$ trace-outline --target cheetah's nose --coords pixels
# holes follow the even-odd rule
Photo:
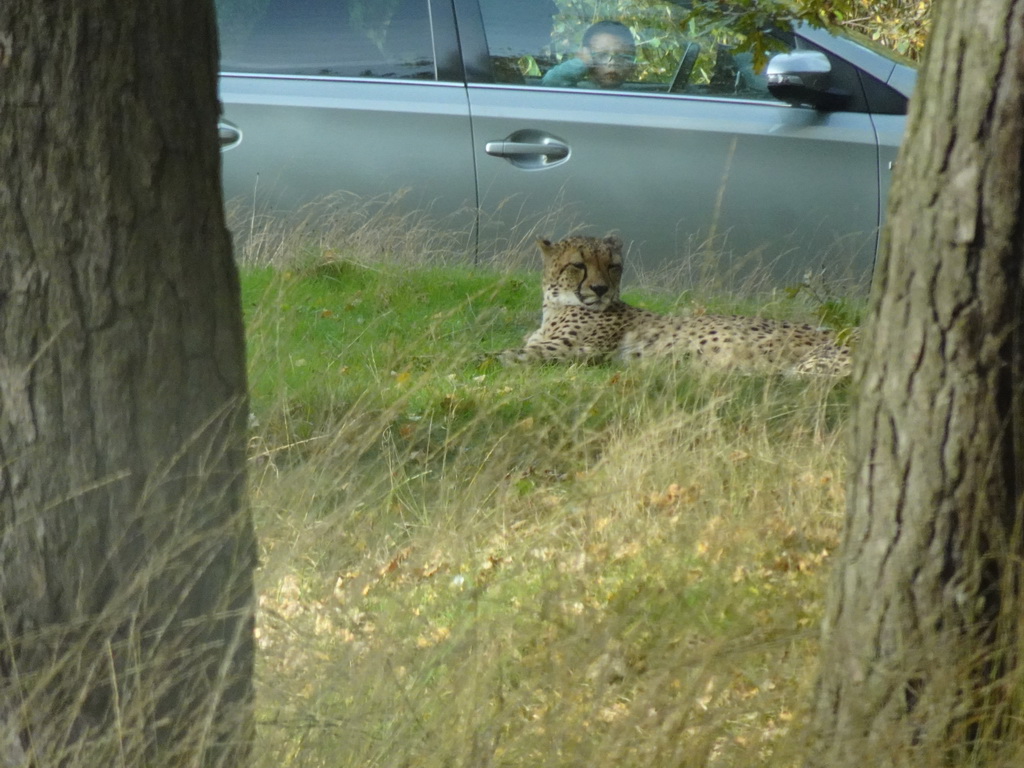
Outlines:
[[[592,285],[591,290],[599,297],[600,297],[607,293],[608,289],[607,285],[600,284],[596,285]]]

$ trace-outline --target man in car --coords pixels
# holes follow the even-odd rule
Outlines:
[[[582,46],[576,57],[566,60],[549,70],[542,78],[540,85],[552,87],[575,87],[608,89],[620,87],[633,70],[635,64],[636,44],[631,32],[627,26],[615,21],[606,20],[598,22],[587,29],[583,37]]]

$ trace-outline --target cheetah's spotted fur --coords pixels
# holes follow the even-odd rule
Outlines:
[[[523,347],[502,353],[504,362],[557,361],[596,361],[609,358],[624,360],[668,356],[694,359],[712,367],[777,370],[844,376],[850,373],[850,348],[837,340],[834,332],[804,324],[748,317],[711,315],[666,316],[625,304],[618,295],[622,270],[622,242],[615,236],[602,238],[570,237],[555,243],[545,240],[538,241],[544,260],[543,280],[544,294],[541,327],[528,336]]]

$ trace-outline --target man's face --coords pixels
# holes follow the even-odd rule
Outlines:
[[[614,88],[620,86],[632,71],[635,63],[635,52],[633,47],[615,35],[602,33],[596,35],[591,39],[589,47],[582,49],[582,57],[588,66],[590,79],[601,88]]]

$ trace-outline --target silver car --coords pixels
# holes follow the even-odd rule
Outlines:
[[[400,197],[398,205],[424,212],[464,239],[465,250],[481,260],[493,258],[535,235],[619,233],[629,245],[630,264],[646,270],[700,266],[720,277],[760,269],[779,283],[813,270],[860,280],[871,273],[889,180],[917,71],[910,63],[858,40],[807,27],[771,32],[765,52],[722,24],[679,23],[689,9],[676,2],[635,4],[623,23],[633,44],[585,37],[602,3],[560,0],[217,0],[221,42],[222,147],[225,196],[263,213],[290,212],[310,201],[344,191],[361,200]],[[621,75],[611,86],[594,75],[599,64],[621,67]],[[555,70],[591,76],[544,77]]]

